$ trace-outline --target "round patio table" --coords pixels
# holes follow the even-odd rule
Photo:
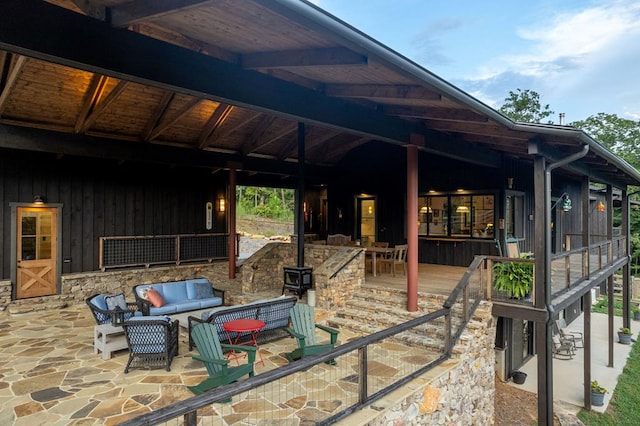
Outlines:
[[[247,345],[256,347],[256,350],[260,361],[264,366],[264,362],[261,356],[257,342],[257,339],[260,331],[265,327],[265,323],[262,321],[254,319],[236,319],[223,324],[223,327],[226,332],[230,344],[235,345]],[[241,354],[234,351],[232,351],[227,354],[228,359],[235,359],[238,364],[239,364],[238,358],[245,357],[246,353]],[[244,337],[249,338],[246,340],[240,341]],[[235,339],[233,336],[235,332]]]

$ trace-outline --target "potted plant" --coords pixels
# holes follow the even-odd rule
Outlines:
[[[634,318],[634,320],[639,321],[640,321],[640,305],[637,305],[632,307],[632,311]]]
[[[632,333],[630,329],[625,327],[621,327],[618,332],[619,339],[619,343],[623,344],[627,344],[627,345],[631,343],[631,339]]]
[[[591,382],[591,404],[595,406],[604,406],[604,394],[608,393],[607,389],[599,385],[599,383],[595,380]]]
[[[524,384],[527,377],[527,374],[521,371],[517,370],[513,372],[511,376],[515,384]]]
[[[506,293],[508,298],[523,298],[530,294],[533,288],[533,263],[528,263],[520,262],[516,261],[507,261],[494,264],[493,269],[493,286],[496,291]]]

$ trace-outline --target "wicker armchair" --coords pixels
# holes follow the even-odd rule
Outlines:
[[[131,367],[136,368],[156,368],[163,367],[169,372],[172,360],[178,353],[179,320],[171,321],[170,317],[160,316],[145,316],[143,317],[135,317],[124,322],[123,326],[130,352],[129,359],[125,368],[124,372],[127,373]]]
[[[112,296],[103,294],[96,294],[87,298],[85,301],[89,307],[98,325],[106,324],[121,325],[124,321],[134,317],[139,308],[137,302],[126,302],[123,294],[120,294]]]

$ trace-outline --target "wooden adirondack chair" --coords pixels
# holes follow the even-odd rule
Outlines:
[[[200,394],[219,386],[235,382],[247,373],[251,378],[254,374],[254,364],[256,357],[257,348],[252,346],[233,345],[220,343],[217,331],[214,325],[209,323],[200,323],[195,326],[192,331],[192,337],[199,354],[192,355],[192,358],[203,362],[207,370],[210,377],[199,384],[194,386],[189,386],[189,389],[195,394]],[[248,363],[233,367],[229,367],[229,362],[225,357],[222,349],[245,352],[248,354]],[[230,402],[230,399],[219,402]]]
[[[309,355],[319,354],[325,351],[333,349],[337,341],[338,330],[315,323],[315,317],[314,308],[308,305],[301,304],[297,304],[289,310],[293,329],[286,330],[297,339],[298,344],[298,348],[284,356],[291,362],[297,360]],[[317,328],[330,334],[330,343],[318,344],[315,329]],[[335,364],[335,360],[331,360],[328,364]]]

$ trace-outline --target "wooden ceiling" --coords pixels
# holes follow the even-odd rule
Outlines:
[[[74,135],[74,139],[114,147],[113,153],[161,146],[168,155],[180,148],[192,159],[195,153],[202,153],[202,166],[223,167],[230,161],[241,163],[244,170],[295,175],[298,152],[298,123],[305,123],[305,162],[318,171],[333,169],[349,151],[375,139],[404,146],[417,134],[425,137],[419,148],[424,151],[499,168],[504,155],[530,159],[529,141],[537,140],[550,158],[560,158],[580,150],[586,135],[566,126],[520,126],[414,63],[311,4],[295,0],[4,0],[0,17],[0,125],[23,127]],[[608,154],[594,149],[568,172],[590,174],[594,180],[616,185],[637,184],[639,176]],[[0,145],[15,148],[15,144],[0,136]],[[24,148],[47,150],[41,145]],[[51,151],[64,149],[58,144]]]

